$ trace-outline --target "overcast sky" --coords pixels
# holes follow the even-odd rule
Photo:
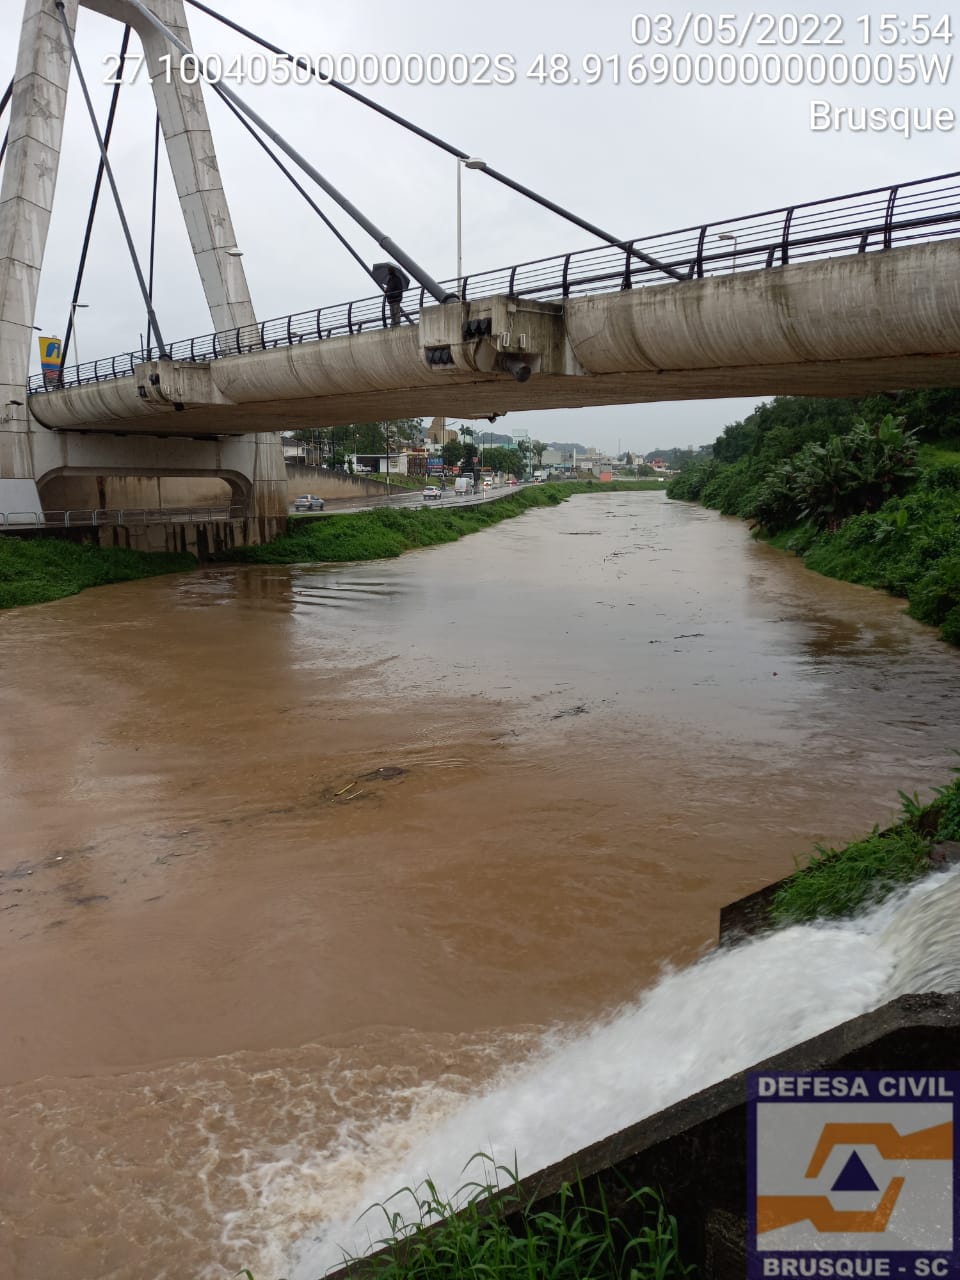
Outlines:
[[[799,33],[815,43],[794,45],[790,21],[761,48],[755,38],[772,25],[759,20],[738,49],[711,43],[708,19],[689,25],[680,50],[675,37],[686,13],[720,15],[715,4],[695,10],[664,0],[645,9],[619,0],[489,0],[474,6],[427,0],[353,0],[347,5],[310,5],[298,0],[222,0],[231,17],[293,53],[384,56],[435,53],[434,70],[460,75],[467,54],[471,78],[483,75],[482,55],[502,55],[501,76],[514,75],[512,84],[354,85],[365,93],[618,236],[630,238],[944,172],[957,166],[959,130],[903,137],[891,131],[811,130],[810,104],[815,98],[839,106],[960,107],[960,69],[951,68],[947,83],[929,87],[828,85],[630,84],[627,64],[652,69],[652,55],[876,55],[960,57],[960,39],[946,44],[944,26],[922,47],[907,28],[879,30],[880,16],[897,10],[889,1],[798,10],[820,15],[843,10],[838,20],[808,21]],[[436,279],[456,275],[456,160],[328,87],[229,83]],[[259,319],[370,295],[367,278],[209,90],[208,107],[223,178]],[[545,440],[573,440],[611,450],[704,443],[753,407],[754,399],[513,414],[507,422]],[[463,172],[463,270],[470,273],[591,245],[590,236],[478,173]],[[74,80],[37,316],[44,333],[62,336],[97,159],[90,123]],[[137,286],[109,200],[103,197],[78,315],[76,354],[87,360],[136,348],[145,325]],[[156,309],[166,341],[210,331],[210,324],[167,168],[162,167]],[[153,116],[150,88],[143,75],[124,92],[111,153],[139,247],[148,245]],[[77,47],[103,119],[109,95],[106,58],[120,46],[121,26],[81,8]],[[249,59],[256,47],[197,11],[187,8],[197,52]],[[0,10],[0,81],[11,76],[19,34],[20,0],[3,0]],[[539,83],[539,55],[566,54],[579,85]],[[318,201],[369,262],[383,253],[319,192]],[[645,13],[670,15],[675,22],[673,43],[646,43]],[[860,75],[889,74],[890,64],[860,62]],[[723,35],[741,37],[748,13],[743,9]],[[942,5],[915,37],[922,41],[948,8]],[[682,79],[693,69],[683,56],[669,65]],[[905,9],[898,16],[908,28],[914,13]],[[742,69],[727,59],[727,76]],[[618,58],[621,84],[612,82]]]

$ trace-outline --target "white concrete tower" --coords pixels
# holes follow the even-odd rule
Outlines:
[[[9,144],[0,187],[0,420],[0,512],[41,510],[37,483],[47,474],[165,474],[162,440],[116,439],[106,451],[102,440],[54,435],[34,421],[23,403],[40,275],[56,181],[71,61],[54,0],[26,0],[11,108]],[[128,0],[80,0],[80,5],[132,26],[142,43],[177,192],[214,328],[220,333],[257,323],[241,260],[224,252],[236,244],[200,86],[186,83],[176,72],[182,55]],[[285,469],[278,434],[267,433],[197,450],[195,463],[181,441],[171,453],[171,474],[229,473],[233,481],[242,476],[253,513],[263,517],[287,514]],[[151,11],[187,45],[191,42],[182,0],[148,0]],[[76,21],[78,0],[65,0],[65,14],[72,28]],[[161,56],[168,55],[172,74],[162,74]]]

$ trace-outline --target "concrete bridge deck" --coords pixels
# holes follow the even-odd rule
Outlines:
[[[755,395],[851,395],[910,387],[956,385],[960,380],[960,240],[948,240],[552,302],[501,295],[422,309],[418,323],[247,352],[210,361],[146,360],[130,376],[30,395],[30,411],[39,424],[57,430],[197,437],[243,434],[302,424],[320,425],[433,414],[485,417],[521,410]]]

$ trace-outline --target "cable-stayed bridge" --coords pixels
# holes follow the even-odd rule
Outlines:
[[[372,278],[377,291],[362,299],[260,322],[254,312],[235,242],[199,84],[173,74],[154,78],[158,117],[211,318],[210,333],[167,343],[153,309],[152,284],[127,237],[150,322],[144,347],[27,379],[28,356],[71,66],[88,98],[72,40],[78,0],[27,0],[16,76],[4,103],[10,107],[0,204],[0,510],[40,510],[48,481],[73,475],[219,475],[263,522],[286,513],[284,473],[276,430],[435,413],[490,418],[518,410],[746,395],[862,393],[960,382],[960,174],[954,173],[625,242],[483,164],[487,175],[553,210],[601,240],[599,247],[440,283],[405,253],[229,88],[213,86],[324,221],[328,220],[285,161],[291,161],[371,235],[404,280],[402,295],[382,291],[377,269],[335,232]],[[190,55],[184,0],[84,0],[84,6],[118,19],[140,36],[149,68]],[[460,158],[467,154],[342,86],[334,85]],[[99,136],[102,175],[113,189],[108,123]]]

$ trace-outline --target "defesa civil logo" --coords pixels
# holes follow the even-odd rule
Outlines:
[[[748,1077],[749,1173],[748,1198],[748,1280],[788,1277],[877,1277],[883,1280],[960,1280],[960,1216],[957,1173],[957,1110],[960,1103],[960,1072],[875,1072],[751,1073]]]

